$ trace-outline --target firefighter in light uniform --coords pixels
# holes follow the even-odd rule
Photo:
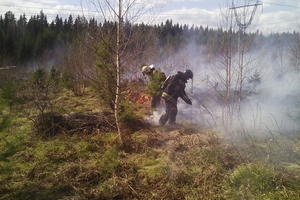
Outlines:
[[[172,125],[176,124],[176,116],[178,111],[177,108],[177,101],[179,97],[183,99],[186,103],[192,105],[191,101],[186,94],[185,90],[186,84],[188,80],[193,78],[193,73],[191,70],[187,70],[183,73],[184,72],[179,72],[175,75],[168,77],[168,78],[165,82],[162,87],[163,91],[162,97],[165,101],[166,107],[166,113],[161,116],[159,121],[160,125],[165,125],[168,121],[170,125]]]
[[[161,88],[162,85],[166,79],[166,75],[158,69],[155,69],[153,65],[149,65],[151,66],[143,66],[142,69],[142,74],[148,76],[149,80],[149,84],[146,89],[147,93],[151,95],[151,105],[152,111],[156,109],[157,109],[160,104],[161,96],[163,91]]]

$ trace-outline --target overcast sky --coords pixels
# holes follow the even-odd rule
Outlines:
[[[220,27],[220,8],[224,8],[228,0],[139,0],[137,2],[144,1],[148,8],[152,8],[145,14],[143,20],[148,23],[150,18],[152,23],[159,23],[168,19],[172,19],[174,23],[179,23],[193,25],[200,25],[212,27]],[[300,31],[300,0],[263,0],[263,5],[258,8],[253,22],[249,30],[259,30],[265,33],[276,32],[285,32]],[[57,14],[65,17],[71,14],[80,15],[83,13],[87,16],[93,16],[100,18],[99,13],[95,12],[96,7],[87,2],[93,0],[0,0],[0,14],[4,14],[6,11],[11,10],[18,15],[24,12],[27,16],[38,13],[42,9],[49,19],[53,18]],[[234,0],[236,5],[240,5],[241,1],[256,2],[256,0]]]

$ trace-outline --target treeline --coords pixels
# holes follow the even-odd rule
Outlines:
[[[63,48],[67,45],[72,43],[75,39],[83,35],[87,37],[86,33],[94,34],[100,29],[113,30],[110,28],[116,25],[111,22],[98,23],[96,19],[89,19],[79,16],[75,17],[71,15],[65,19],[58,16],[50,22],[45,14],[41,10],[40,14],[29,17],[22,15],[17,18],[10,10],[0,17],[0,66],[11,65],[23,65],[27,62],[40,59],[46,52],[49,54],[57,47]],[[167,22],[156,25],[135,24],[125,23],[125,37],[131,34],[140,35],[135,41],[140,41],[144,39],[151,40],[146,44],[151,44],[157,55],[155,56],[168,56],[190,43],[200,46],[201,45],[206,46],[210,54],[217,54],[224,41],[224,35],[229,34],[222,29],[215,29],[199,26],[192,26],[175,24],[170,20],[165,21]],[[296,33],[272,34],[267,37],[258,32],[245,35],[247,41],[256,38],[256,44],[260,44],[264,41],[270,41],[285,40],[293,37]],[[230,34],[234,40],[237,40],[237,32],[231,32]],[[131,44],[132,48],[140,44]]]
[[[74,19],[72,15],[67,19],[64,20],[58,16],[53,21],[49,23],[46,15],[42,12],[38,15],[32,16],[28,19],[25,15],[21,15],[18,20],[13,13],[9,11],[4,16],[0,16],[0,65],[16,65],[25,63],[41,56],[45,51],[53,49],[57,45],[62,45],[71,42],[74,37],[91,26],[96,26],[96,21],[92,19],[88,22],[85,18],[79,16]]]

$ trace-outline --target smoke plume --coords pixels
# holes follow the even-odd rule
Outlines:
[[[243,97],[236,107],[233,105],[237,102],[233,100],[230,104],[232,113],[226,113],[225,107],[228,106],[221,97],[224,92],[224,85],[221,80],[225,76],[225,72],[220,64],[221,62],[219,57],[211,58],[205,47],[197,46],[192,41],[187,47],[156,65],[160,68],[168,75],[174,74],[178,71],[183,71],[188,68],[194,71],[193,87],[190,80],[187,86],[186,90],[193,102],[192,106],[186,104],[181,100],[179,100],[178,109],[178,121],[188,121],[197,124],[202,127],[209,127],[218,128],[224,132],[224,118],[230,117],[230,128],[226,127],[227,132],[237,132],[246,131],[251,134],[264,134],[267,130],[273,133],[283,134],[300,130],[300,108],[299,110],[300,98],[299,86],[300,84],[300,76],[294,69],[291,62],[290,47],[290,42],[277,44],[271,43],[267,43],[252,47],[250,51],[245,54],[245,63],[248,63],[245,69],[245,77],[243,85]],[[233,83],[237,83],[237,75],[233,73],[232,78]],[[238,92],[236,88],[232,87],[230,92],[234,93]],[[237,55],[234,55],[233,62],[237,62]],[[231,70],[238,70],[235,67]],[[254,76],[257,80],[252,80]]]

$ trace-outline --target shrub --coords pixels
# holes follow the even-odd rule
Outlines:
[[[106,150],[101,160],[101,166],[102,166],[100,170],[101,174],[102,177],[105,178],[111,177],[111,176],[116,168],[120,163],[120,157],[119,152],[114,146],[113,148]]]
[[[38,111],[39,114],[43,114],[46,111],[52,110],[53,105],[52,102],[55,89],[55,85],[53,80],[52,80],[50,75],[44,69],[40,68],[34,72],[31,79],[25,95],[30,101],[33,105],[31,106],[34,108]]]
[[[88,85],[88,80],[91,78],[89,77],[94,75],[94,73],[91,69],[95,62],[94,42],[93,40],[93,44],[88,38],[90,37],[85,37],[85,34],[79,34],[77,38],[77,35],[72,41],[66,48],[64,55],[64,57],[61,61],[60,66],[62,68],[63,74],[64,85],[73,92],[75,96],[81,96],[85,94],[86,89]]]
[[[127,101],[123,101],[121,105],[120,114],[120,116],[123,122],[125,123],[129,123],[137,119],[137,117],[136,113],[134,109],[134,106]]]
[[[225,184],[225,195],[226,199],[235,200],[246,199],[255,199],[259,200],[278,199],[278,200],[285,199],[296,199],[300,196],[293,192],[295,189],[293,185],[290,181],[290,177],[287,179],[280,173],[274,169],[262,164],[248,164],[246,165],[242,165],[233,171],[233,172],[229,177],[229,182]]]
[[[54,136],[62,132],[70,134],[81,134],[88,135],[96,133],[110,132],[115,130],[114,119],[111,113],[74,113],[66,116],[62,116],[61,114],[53,112],[47,112],[39,115],[37,117],[34,124],[35,132],[43,136],[48,137]]]
[[[16,89],[17,89],[16,85],[13,81],[9,80],[6,80],[0,90],[0,101],[2,101],[2,104],[7,105],[11,108],[14,103],[15,103],[16,99]]]
[[[114,108],[115,95],[116,87],[116,66],[114,65],[113,56],[108,46],[105,41],[101,41],[98,46],[97,51],[97,57],[95,73],[96,74],[94,78],[94,86],[96,89],[100,97],[100,99],[103,105],[107,106],[113,110]]]
[[[53,82],[55,92],[58,92],[61,88],[61,81],[62,81],[61,77],[61,73],[58,69],[53,67],[54,68],[51,68],[49,76],[50,81]]]
[[[141,119],[143,118],[141,114],[141,113],[138,112],[137,108],[134,104],[130,102],[126,99],[123,99],[120,106],[120,118],[122,123],[127,127],[134,132],[137,131],[138,131],[148,126],[150,124],[145,123],[145,121]]]
[[[84,93],[86,88],[86,84],[85,84],[82,72],[81,72],[73,67],[71,68],[65,67],[63,73],[62,78],[63,86],[72,91],[75,96],[82,96]]]
[[[11,122],[11,117],[9,115],[5,115],[1,116],[0,114],[0,132],[3,131],[10,126]]]
[[[65,118],[61,115],[57,113],[51,112],[47,112],[49,113],[43,113],[37,116],[34,125],[35,132],[44,137],[49,137],[57,135],[58,133],[62,131],[64,126],[65,120]]]

